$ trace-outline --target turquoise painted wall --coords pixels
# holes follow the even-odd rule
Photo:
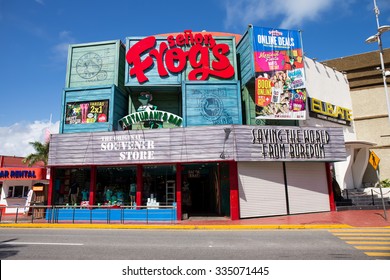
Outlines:
[[[239,64],[239,68],[238,70],[240,74],[241,82],[241,87],[243,87],[249,83],[249,81],[255,77],[254,58],[253,54],[254,52],[253,47],[253,43],[251,39],[253,35],[252,28],[248,28],[248,29],[242,37],[237,46],[237,53]]]
[[[182,107],[181,92],[180,88],[168,87],[161,87],[160,89],[148,90],[152,93],[153,99],[149,103],[157,107],[156,110],[168,112],[174,114],[178,116],[182,116]],[[143,90],[139,91],[132,91],[129,96],[129,114],[137,112],[137,110],[142,104],[138,99],[140,94]],[[163,122],[162,128],[172,128],[176,126],[167,122]],[[133,127],[133,129],[150,129],[147,127],[145,127],[140,124]]]
[[[94,43],[71,45],[69,46],[67,72],[66,83],[67,88],[86,87],[108,85],[115,85],[123,91],[125,90],[124,83],[125,59],[124,61],[125,52],[125,48],[119,39],[114,41],[98,42]]]
[[[166,111],[184,118],[182,126],[192,126],[216,124],[242,124],[242,116],[240,84],[238,78],[236,51],[236,40],[234,36],[214,37],[216,44],[225,44],[229,47],[229,51],[226,55],[234,70],[234,74],[228,79],[223,79],[211,76],[207,81],[188,81],[188,75],[193,69],[188,60],[183,71],[179,73],[170,73],[165,77],[160,77],[155,60],[153,66],[144,72],[150,80],[144,83],[139,83],[137,79],[129,75],[130,66],[126,60],[126,52],[138,42],[147,37],[126,37],[126,48],[120,40],[73,45],[69,47],[66,87],[63,93],[62,110],[62,116],[60,128],[60,133],[66,133],[119,130],[118,120],[129,114],[134,113],[141,104],[138,98],[141,91],[150,91],[153,96],[152,104],[157,106],[157,110]],[[66,123],[66,107],[69,102],[95,101],[94,100],[109,100],[108,122],[75,124]],[[156,43],[154,47],[158,50],[163,42],[167,43],[167,37],[156,36]],[[203,46],[208,52],[210,59],[210,64],[217,59],[210,48]],[[173,128],[174,124],[164,123],[163,128]],[[145,52],[141,56],[142,61],[149,52]],[[193,46],[185,46],[182,50],[188,50]],[[202,104],[202,102],[217,102],[214,104]],[[142,129],[134,125],[132,129]],[[221,106],[218,108],[211,108],[214,106]]]
[[[183,85],[183,112],[184,126],[206,126],[213,125],[236,124],[242,124],[241,96],[238,82],[213,83],[209,82],[185,82]]]
[[[128,95],[123,93],[121,90],[114,85],[106,87],[99,87],[81,88],[65,89],[63,93],[62,104],[62,108],[60,128],[60,133],[94,132],[99,131],[112,131],[118,129],[118,120],[127,114],[128,106]],[[106,122],[80,123],[68,124],[66,118],[66,111],[68,105],[75,104],[77,109],[80,102],[88,103],[93,101],[108,101],[107,120]]]

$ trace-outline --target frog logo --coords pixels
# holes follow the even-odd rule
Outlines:
[[[198,107],[200,111],[202,117],[216,125],[219,124],[230,124],[233,122],[232,118],[224,107],[224,105],[221,97],[222,93],[218,91],[210,92],[211,91],[206,91],[201,93],[201,97],[199,100]]]
[[[138,96],[138,101],[142,104],[138,107],[137,112],[148,112],[157,110],[157,106],[153,105],[149,102],[153,100],[153,95],[149,92],[141,92],[139,98]],[[149,120],[143,122],[143,126],[146,128],[150,128],[154,129],[163,127],[163,123],[160,121]]]

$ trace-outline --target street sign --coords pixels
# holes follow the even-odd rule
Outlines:
[[[369,158],[369,162],[374,169],[377,170],[379,165],[380,159],[373,151],[370,151]]]

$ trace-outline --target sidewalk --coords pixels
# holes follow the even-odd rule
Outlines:
[[[305,214],[259,218],[251,218],[232,221],[226,218],[200,217],[194,217],[187,220],[177,221],[174,223],[125,223],[127,224],[113,223],[109,224],[97,223],[92,224],[86,223],[63,223],[55,224],[43,222],[25,223],[21,221],[17,223],[1,223],[0,228],[8,228],[12,227],[23,228],[75,228],[116,229],[176,229],[189,230],[193,229],[216,230],[263,229],[323,229],[342,228],[365,227],[385,227],[390,229],[390,210],[386,210],[387,220],[385,219],[383,210],[347,210],[349,211],[329,212]]]

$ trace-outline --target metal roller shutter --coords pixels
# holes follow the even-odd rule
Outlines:
[[[286,162],[286,168],[290,214],[305,213],[326,211],[330,211],[330,206],[325,163],[309,162]]]
[[[240,218],[280,215],[285,215],[287,214],[283,166],[282,162],[238,162],[239,184]]]

